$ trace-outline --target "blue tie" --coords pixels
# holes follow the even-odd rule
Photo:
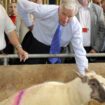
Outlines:
[[[61,35],[61,26],[59,24],[58,26],[55,33],[51,43],[50,52],[50,54],[56,54],[60,53],[61,49],[60,45]],[[61,63],[61,59],[59,58],[49,58],[49,62],[53,64],[56,63]]]

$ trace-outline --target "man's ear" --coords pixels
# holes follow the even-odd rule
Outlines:
[[[96,74],[96,72],[94,71],[90,71],[86,73],[86,76],[90,79],[94,78],[94,77]]]

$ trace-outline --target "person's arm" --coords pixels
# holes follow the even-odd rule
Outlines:
[[[18,34],[17,36],[15,29],[17,28],[15,26],[7,14],[4,8],[2,6],[2,11],[4,14],[4,19],[5,23],[4,26],[4,30],[7,35],[7,36],[9,39],[9,40],[11,43],[16,49],[18,53],[20,60],[21,62],[22,60],[25,61],[28,57],[28,53],[22,49],[21,45],[18,39]]]
[[[33,6],[30,5],[34,3],[32,1],[28,1],[28,0],[20,0],[17,2],[17,9],[20,16],[21,16],[22,19],[22,18],[25,24],[31,30],[33,28],[33,23],[32,23],[32,20],[30,19],[30,14],[33,12],[33,9],[30,8],[33,8]],[[31,10],[30,9],[31,9]]]
[[[28,23],[27,26],[31,26],[32,24],[33,23],[29,24],[30,23],[29,20],[30,22],[28,15],[28,14],[32,14],[36,19],[40,20],[41,18],[41,20],[47,18],[48,15],[49,17],[49,14],[51,11],[52,10],[55,8],[55,5],[46,5],[34,3],[32,1],[24,0],[18,0],[17,4],[17,8],[18,12],[22,18],[25,22],[26,23]],[[57,6],[56,6],[57,8],[59,7]]]
[[[17,35],[15,30],[14,30],[12,31],[8,34],[8,36],[9,40],[14,47],[16,48],[18,55],[20,59],[21,62],[22,60],[25,61],[28,57],[28,53],[25,51],[23,49],[20,43]]]
[[[85,75],[86,71],[88,71],[88,61],[86,57],[86,52],[83,46],[83,42],[82,29],[80,25],[80,24],[76,18],[72,21],[75,21],[71,23],[72,25],[72,35],[71,44],[72,44],[75,56],[76,63],[80,74]]]
[[[22,9],[21,6],[19,6],[17,5],[18,14],[20,15],[20,18],[22,18],[26,26],[29,27],[33,25],[32,20],[30,18],[30,14],[29,14]]]

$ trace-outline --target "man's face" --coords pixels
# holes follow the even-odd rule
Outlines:
[[[62,6],[59,10],[59,23],[63,26],[67,25],[71,19],[72,19],[75,14],[75,10],[73,9],[67,9],[63,7]]]
[[[78,0],[79,3],[83,6],[88,6],[89,0]]]
[[[8,10],[9,16],[16,16],[17,12],[16,7],[16,3],[11,3],[9,6]]]

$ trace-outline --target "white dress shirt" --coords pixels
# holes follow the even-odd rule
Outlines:
[[[5,38],[4,33],[5,32],[8,36],[8,33],[16,29],[15,25],[14,25],[9,17],[6,12],[2,5],[0,5],[0,50],[3,50],[6,46]]]
[[[28,26],[32,25],[32,23],[29,18],[28,15],[29,12],[35,16],[35,21],[33,31],[32,30],[33,35],[37,40],[46,45],[50,45],[54,34],[59,23],[58,10],[58,6],[56,5],[46,5],[38,4],[31,2],[27,0],[18,0],[18,3],[17,8],[19,13],[24,20],[24,21],[27,25]],[[80,73],[84,74],[85,72],[84,73],[85,68],[88,68],[88,61],[86,57],[86,53],[83,47],[83,42],[82,44],[83,39],[82,34],[82,29],[79,22],[78,21],[76,17],[72,17],[74,18],[64,27],[62,26],[61,44],[62,47],[66,47],[70,42],[72,43],[75,54],[76,62],[78,66]]]
[[[79,11],[79,15],[80,23],[82,27],[82,28],[86,28],[88,30],[86,32],[82,32],[83,38],[83,45],[86,47],[90,47],[91,45],[91,21],[90,12],[88,8],[81,7]]]

